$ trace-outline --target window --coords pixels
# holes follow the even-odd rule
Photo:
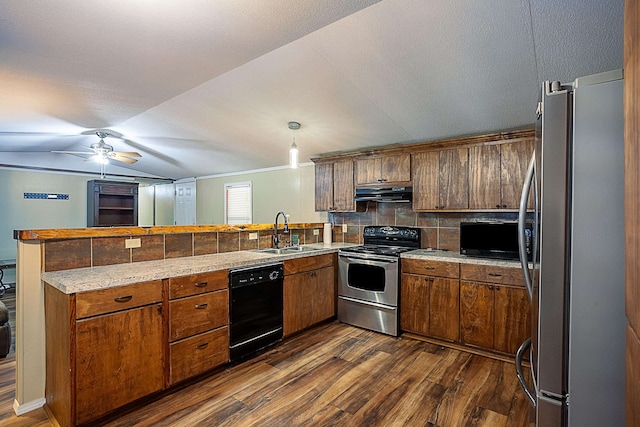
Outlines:
[[[248,224],[252,223],[252,187],[251,182],[241,182],[237,183],[224,184],[225,192],[225,224]]]

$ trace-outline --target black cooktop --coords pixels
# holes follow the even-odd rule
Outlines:
[[[382,255],[393,256],[399,256],[401,253],[416,249],[415,248],[403,247],[388,246],[382,245],[364,245],[362,246],[358,246],[343,248],[341,250],[342,252],[346,252],[366,254]]]
[[[420,248],[420,231],[418,228],[408,227],[384,226],[368,226],[364,228],[363,235],[364,245],[341,249],[341,252],[346,252],[377,255],[398,256],[404,252]]]

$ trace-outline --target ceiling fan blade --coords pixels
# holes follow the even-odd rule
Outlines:
[[[92,152],[88,152],[70,151],[59,151],[55,150],[50,152],[54,153],[71,154],[95,154]]]
[[[136,152],[125,152],[120,151],[116,152],[113,152],[114,154],[129,157],[142,157],[142,155]]]
[[[137,161],[138,160],[134,159],[120,155],[121,154],[113,152],[109,154],[109,159],[130,164],[136,163]]]

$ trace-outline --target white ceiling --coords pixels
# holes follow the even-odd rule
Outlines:
[[[111,129],[123,137],[106,139],[118,151],[138,151],[143,157],[135,165],[107,165],[108,174],[178,178],[210,175],[286,165],[293,132],[286,127],[289,121],[299,121],[303,127],[294,133],[303,163],[317,154],[388,144],[417,142],[528,126],[533,123],[539,83],[549,79],[567,82],[581,76],[623,67],[623,0],[268,0],[66,0],[43,2],[4,0],[0,3],[0,165],[98,172],[98,165],[76,156],[48,152],[52,150],[85,151],[87,146],[98,141],[94,129]]]

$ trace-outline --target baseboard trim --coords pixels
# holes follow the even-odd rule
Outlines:
[[[46,398],[41,398],[27,403],[21,404],[16,400],[14,400],[13,409],[16,415],[20,416],[37,409],[43,407],[46,402]]]

